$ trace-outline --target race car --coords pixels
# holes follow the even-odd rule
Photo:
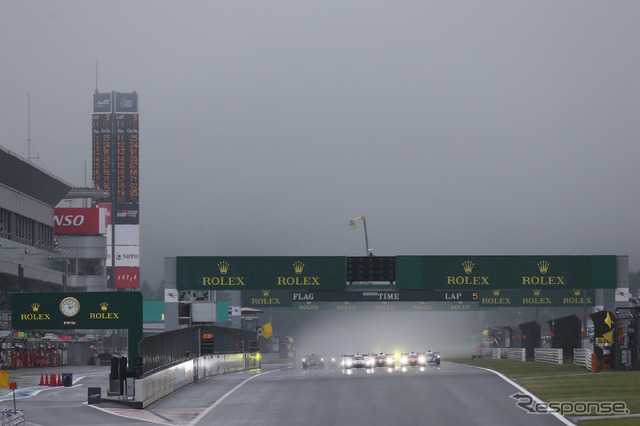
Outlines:
[[[387,357],[384,353],[380,353],[375,356],[375,361],[374,366],[377,367],[383,367],[388,366],[386,360],[387,362]]]
[[[422,354],[419,354],[415,352],[410,352],[410,353],[402,355],[401,360],[401,366],[424,366],[426,363],[426,356]]]
[[[353,356],[352,361],[352,367],[355,368],[365,368],[366,366],[366,361],[364,356],[358,354]]]
[[[385,363],[387,367],[395,367],[396,363],[396,355],[394,354],[387,354],[385,359]]]
[[[341,368],[345,369],[349,369],[352,368],[353,364],[353,355],[351,354],[344,354],[342,355],[341,364]]]
[[[365,363],[365,367],[368,368],[373,368],[375,365],[375,355],[371,354],[364,354]]]
[[[318,355],[314,354],[309,354],[311,355],[307,355],[302,358],[302,364],[303,368],[312,367],[324,367],[324,358]]]
[[[438,365],[440,365],[440,353],[438,352],[427,351],[426,356],[426,360],[427,364]]]

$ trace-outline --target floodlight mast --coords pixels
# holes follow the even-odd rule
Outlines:
[[[368,236],[367,232],[366,217],[363,215],[357,217],[349,220],[349,226],[352,230],[357,228],[356,221],[360,220],[363,222],[364,228],[365,241],[366,253],[367,256],[372,256],[372,250],[369,249]]]

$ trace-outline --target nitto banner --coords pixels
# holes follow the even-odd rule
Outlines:
[[[616,288],[617,275],[616,270],[616,256],[609,256],[396,256],[396,288],[401,289],[436,289],[478,291],[490,289],[549,289]]]
[[[343,290],[346,286],[346,276],[345,257],[177,257],[177,288],[186,290],[190,289],[255,290]]]

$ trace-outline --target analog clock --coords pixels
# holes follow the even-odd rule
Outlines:
[[[66,297],[61,301],[60,306],[60,311],[64,316],[68,317],[72,317],[78,314],[80,307],[80,303],[76,298],[72,297]]]

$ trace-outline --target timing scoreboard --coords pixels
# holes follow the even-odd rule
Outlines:
[[[137,93],[109,92],[111,93],[94,93],[93,98],[92,131],[92,173],[94,186],[108,192],[111,196],[100,199],[99,205],[107,208],[109,212],[107,231],[107,253],[106,266],[109,287],[117,289],[139,288],[140,274],[139,251],[139,130],[138,97]]]
[[[92,167],[94,184],[111,194],[113,199],[105,200],[121,204],[130,203],[139,204],[139,117],[137,105],[137,93],[128,93],[113,92],[109,93],[94,93],[94,100],[92,122]]]

